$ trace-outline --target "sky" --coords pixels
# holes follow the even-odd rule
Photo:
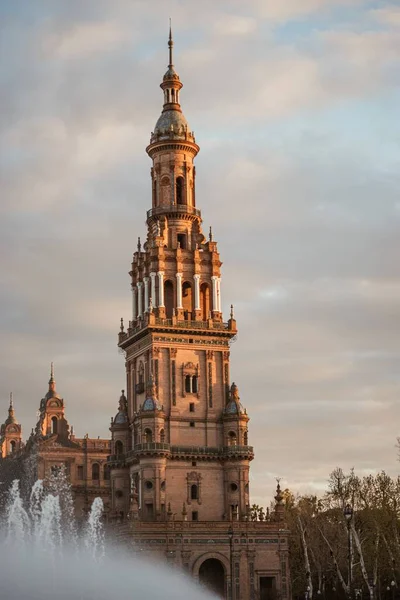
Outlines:
[[[196,161],[196,201],[202,212],[205,232],[211,224],[223,263],[222,296],[225,319],[233,302],[240,333],[231,349],[231,375],[250,416],[249,439],[255,450],[251,479],[252,502],[268,505],[279,476],[283,485],[301,493],[320,493],[336,465],[363,474],[383,469],[395,476],[399,469],[396,444],[400,420],[400,203],[399,156],[400,3],[353,0],[169,0],[0,0],[0,409],[6,418],[10,390],[26,437],[35,423],[39,402],[47,390],[50,362],[54,361],[58,392],[65,398],[67,418],[78,436],[108,436],[110,416],[115,414],[121,389],[125,388],[124,359],[116,347],[120,316],[129,321],[131,298],[128,272],[138,236],[145,237],[145,212],[151,206],[150,160],[144,151],[163,104],[159,85],[167,64],[168,18],[173,18],[175,65],[183,83],[181,105],[201,149]]]

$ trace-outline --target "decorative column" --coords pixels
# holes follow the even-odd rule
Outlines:
[[[143,303],[142,292],[143,282],[138,282],[137,285],[138,305],[138,318],[140,318],[142,317],[143,309]]]
[[[156,288],[156,272],[152,272],[150,273],[151,283],[151,294],[152,304],[155,309],[157,307]]]
[[[137,317],[137,291],[136,286],[132,286],[132,320],[135,321]]]
[[[159,279],[159,291],[158,306],[160,307],[164,307],[164,281],[163,283],[164,277],[164,272],[162,271],[157,272]]]
[[[218,312],[222,312],[221,293],[221,279],[219,276],[217,279],[217,308]]]
[[[194,277],[194,297],[195,311],[200,310],[200,275],[198,274],[194,274],[193,279]]]
[[[145,277],[143,278],[144,284],[144,312],[147,312],[149,309],[149,277]]]
[[[182,303],[182,273],[176,273],[176,289],[177,305],[177,309],[181,309],[183,308]]]
[[[212,285],[212,312],[218,312],[218,291],[217,286],[218,286],[217,282],[218,278],[217,276],[213,276],[211,277]]]

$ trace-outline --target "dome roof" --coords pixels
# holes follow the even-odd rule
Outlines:
[[[171,133],[176,134],[174,135],[180,134],[184,135],[186,132],[191,133],[187,121],[182,112],[175,109],[172,109],[163,111],[158,120],[155,126],[154,134],[163,135],[167,135]]]
[[[126,413],[122,411],[119,411],[115,417],[114,422],[116,424],[123,424],[128,422],[128,417]]]
[[[225,409],[225,414],[229,414],[231,415],[238,414],[242,414],[246,413],[241,403],[235,400],[230,400],[226,406]]]
[[[176,72],[173,66],[174,65],[169,65],[168,69],[164,75],[163,77],[163,81],[172,80],[170,79],[179,81],[179,76]]]
[[[160,403],[156,400],[152,398],[147,398],[144,403],[142,407],[142,411],[148,412],[157,411],[161,411],[162,407]]]

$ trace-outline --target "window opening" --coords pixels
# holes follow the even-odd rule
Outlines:
[[[192,511],[192,521],[198,521],[198,511]]]
[[[189,406],[189,411],[191,412],[195,412],[195,405],[194,403],[190,403]]]
[[[178,234],[177,235],[177,240],[179,245],[181,249],[186,250],[187,248],[187,238],[186,234],[182,233]]]
[[[198,500],[198,487],[196,484],[192,484],[191,487],[191,500]]]
[[[176,203],[179,204],[185,204],[184,199],[184,181],[183,177],[179,176],[176,180]]]
[[[98,463],[94,463],[92,466],[92,480],[94,480],[98,481],[100,478],[100,467]]]
[[[57,434],[58,430],[58,421],[56,416],[53,416],[51,420],[52,428],[52,434]]]

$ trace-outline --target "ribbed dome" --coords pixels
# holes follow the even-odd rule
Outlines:
[[[144,403],[142,409],[143,412],[162,411],[162,407],[158,401],[159,400],[155,400],[152,398],[147,398]]]
[[[123,424],[127,422],[128,422],[128,417],[126,413],[121,411],[116,414],[114,421],[115,424]]]
[[[183,113],[175,109],[165,110],[160,116],[155,126],[154,134],[163,135],[167,135],[171,134],[184,136],[186,132],[191,133],[186,119],[183,114]]]
[[[180,80],[179,76],[172,65],[171,64],[163,77],[163,81],[173,80],[178,81]]]

